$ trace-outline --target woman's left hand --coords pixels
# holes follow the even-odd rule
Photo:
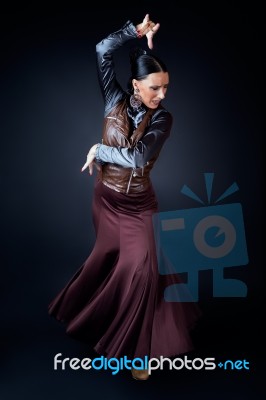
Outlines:
[[[85,169],[89,168],[89,174],[92,175],[94,166],[99,170],[101,169],[99,165],[94,161],[95,158],[96,148],[98,144],[96,144],[92,146],[87,156],[87,158],[86,162],[83,166],[81,170],[82,173]]]

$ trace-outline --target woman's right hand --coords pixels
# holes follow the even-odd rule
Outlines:
[[[155,24],[154,22],[150,20],[149,15],[150,14],[146,14],[142,22],[136,26],[136,29],[138,33],[139,37],[144,37],[142,36],[146,35],[148,43],[148,46],[151,50],[153,47],[153,37],[160,27],[160,24],[158,23]]]

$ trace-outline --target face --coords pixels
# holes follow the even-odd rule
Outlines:
[[[157,73],[152,73],[148,75],[145,79],[141,80],[132,79],[132,83],[134,90],[138,89],[139,91],[138,93],[141,97],[142,102],[149,108],[156,109],[160,103],[165,97],[167,90],[169,82],[169,76],[168,72],[155,72]]]

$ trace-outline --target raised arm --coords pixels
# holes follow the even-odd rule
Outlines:
[[[114,51],[120,47],[130,39],[139,38],[146,36],[149,49],[153,47],[153,37],[160,27],[159,23],[156,24],[149,20],[149,14],[146,14],[142,22],[135,27],[131,21],[129,21],[119,30],[111,34],[96,45],[98,78],[104,101],[105,107],[105,116],[107,115],[113,106],[123,98],[126,94],[121,87],[116,78],[113,56]],[[94,144],[87,155],[87,159],[81,170],[82,171],[88,168],[91,176],[92,174],[94,165],[99,168],[94,161],[96,153],[96,149],[98,153],[99,144]],[[124,153],[120,160],[122,165],[128,166],[131,159],[131,166],[134,161],[135,156],[128,151],[128,154]],[[151,141],[155,144],[155,136]],[[140,148],[140,154],[144,152]],[[122,161],[124,157],[128,161]],[[145,142],[144,147],[148,145]],[[153,148],[157,147],[153,144]],[[114,162],[110,160],[109,162]]]
[[[125,94],[116,78],[113,56],[113,53],[125,43],[130,40],[146,36],[149,49],[153,47],[153,41],[152,43],[153,36],[159,28],[159,24],[154,24],[149,18],[149,14],[146,14],[142,22],[135,27],[131,21],[127,21],[125,25],[122,28],[108,36],[96,45],[97,63],[98,78],[105,105],[105,116],[110,110]]]
[[[125,94],[117,80],[114,65],[113,54],[115,50],[116,50],[129,40],[131,39],[138,38],[136,29],[132,22],[128,21],[121,29],[111,34],[96,45],[98,78],[105,105],[105,113],[106,115],[109,111]]]

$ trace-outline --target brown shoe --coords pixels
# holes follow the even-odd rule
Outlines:
[[[133,368],[131,370],[132,377],[137,380],[147,380],[149,378],[149,374],[147,369],[140,370]]]

